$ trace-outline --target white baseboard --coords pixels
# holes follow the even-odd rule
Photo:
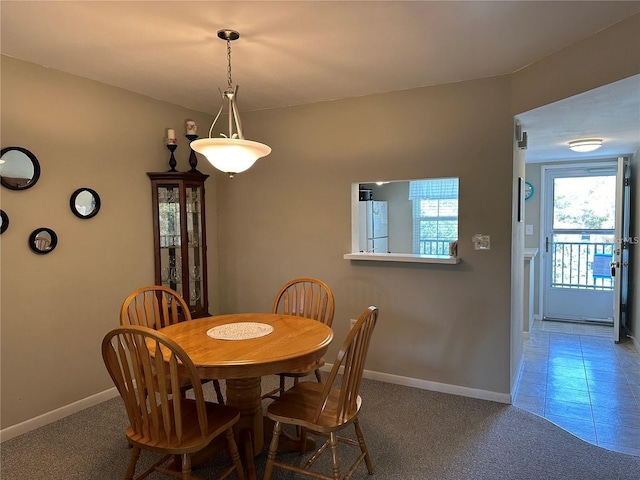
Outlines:
[[[0,430],[0,443],[36,429],[95,405],[106,401],[119,395],[118,390],[114,387],[104,391],[90,396],[36,417],[4,429]]]
[[[508,404],[511,404],[511,394],[495,392],[448,384],[389,374],[372,371],[364,369],[363,377],[368,379],[375,380],[387,383],[413,387],[421,389],[485,400]],[[325,364],[322,370],[327,372],[331,370],[332,364]]]
[[[508,404],[512,403],[510,394],[501,393],[423,380],[407,377],[365,370],[363,374],[364,378],[427,390]],[[70,415],[118,396],[117,390],[115,387],[72,403],[23,422],[0,430],[0,443],[56,421]],[[331,371],[332,364],[325,364],[322,371]]]

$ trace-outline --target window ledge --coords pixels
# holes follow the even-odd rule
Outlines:
[[[420,263],[454,264],[460,263],[460,259],[458,257],[454,257],[447,255],[420,255],[412,254],[390,253],[369,253],[360,252],[356,253],[350,253],[344,254],[343,258],[350,260],[380,261],[395,262]]]

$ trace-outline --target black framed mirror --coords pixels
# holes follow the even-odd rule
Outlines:
[[[0,210],[0,234],[4,233],[7,229],[9,225],[9,218],[5,211],[4,210]]]
[[[94,217],[98,212],[100,210],[101,204],[100,198],[96,191],[90,188],[84,187],[74,191],[70,198],[70,208],[73,214],[82,219],[86,219]]]
[[[34,253],[41,254],[48,254],[56,248],[58,240],[57,234],[51,228],[41,227],[36,229],[30,234],[28,242],[29,247]]]
[[[27,149],[20,147],[6,147],[1,150],[0,155],[0,182],[3,186],[12,190],[22,190],[30,188],[36,184],[40,176],[41,171],[39,162],[35,155]]]

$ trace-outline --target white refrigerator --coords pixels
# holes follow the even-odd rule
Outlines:
[[[387,201],[377,201],[370,200],[359,202],[359,216],[360,220],[359,225],[359,250],[370,253],[389,253],[388,244],[388,226],[387,205]]]

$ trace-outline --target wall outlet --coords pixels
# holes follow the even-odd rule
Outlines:
[[[352,329],[357,322],[357,319],[350,319],[350,326]]]

